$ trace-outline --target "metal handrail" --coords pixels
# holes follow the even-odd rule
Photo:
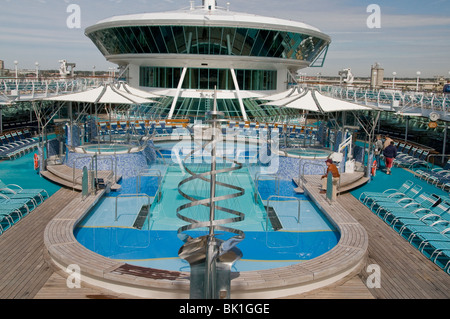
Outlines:
[[[158,188],[156,193],[157,195],[157,199],[158,203],[161,199],[162,193],[161,187],[162,183],[162,174],[160,170],[156,169],[145,169],[138,174],[137,178],[136,193],[140,195],[141,183],[141,177],[145,176],[149,177],[150,176],[157,176],[158,178]],[[155,171],[155,174],[151,173]]]
[[[259,182],[261,179],[261,177],[270,177],[275,179],[275,190],[277,195],[279,195],[280,185],[280,178],[278,175],[274,174],[265,174],[258,172],[255,175],[255,190],[254,201],[257,202],[258,192],[259,194]]]
[[[108,176],[108,180],[111,180],[111,177],[113,177],[113,181],[116,182],[117,172],[117,158],[112,157],[112,155],[99,155],[95,154],[92,156],[84,156],[75,158],[74,160],[72,170],[73,168],[73,181],[72,179],[73,186],[73,190],[75,189],[76,181],[79,177],[76,177],[76,164],[78,160],[85,159],[89,158],[91,160],[90,165],[88,170],[96,172],[95,173],[95,177],[97,180],[98,175],[98,171],[97,160],[98,156],[108,157],[108,156],[112,158],[107,158],[105,159],[107,160],[111,160],[111,166],[110,175]],[[95,170],[94,167],[94,159],[95,161]],[[114,165],[114,159],[115,159],[115,168]]]
[[[299,183],[302,182],[302,185],[301,185],[303,188],[303,183],[306,183],[306,181],[304,178],[304,174],[305,168],[307,165],[320,167],[323,168],[325,174],[326,170],[324,166],[317,163],[309,162],[302,162],[303,166],[301,165],[299,165]]]

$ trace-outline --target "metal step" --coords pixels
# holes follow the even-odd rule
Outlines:
[[[138,216],[137,216],[133,225],[133,228],[137,228],[137,229],[141,230],[150,212],[150,206],[148,205],[143,205],[140,210]]]
[[[276,231],[281,230],[283,227],[281,222],[279,219],[277,214],[275,210],[272,206],[268,206],[264,205],[265,208],[269,218],[271,224],[275,232]]]

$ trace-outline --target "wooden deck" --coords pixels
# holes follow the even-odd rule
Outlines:
[[[65,189],[61,189],[28,215],[3,234],[0,237],[0,299],[22,299],[33,298],[47,281],[53,273],[53,269],[50,268],[44,258],[44,250],[45,250],[43,233],[48,223],[73,199],[80,193]]]
[[[355,172],[353,173],[345,173],[341,174],[340,182],[339,186],[337,190],[337,194],[345,193],[366,183],[369,181],[369,178],[364,176],[364,172]],[[293,181],[298,187],[297,189],[300,191],[304,191],[303,187],[305,182],[299,182],[298,178],[294,178]],[[307,184],[309,180],[317,178],[312,176],[304,176],[306,182]]]
[[[82,178],[83,172],[79,169],[75,169],[75,184],[74,181],[74,173],[73,168],[62,164],[57,165],[48,165],[47,170],[41,172],[42,176],[51,181],[59,185],[79,191],[83,190],[82,189]],[[98,171],[98,178],[103,178],[101,179],[107,180],[112,171]],[[116,183],[111,186],[112,189],[117,189],[121,187]],[[116,176],[116,182],[120,181],[121,176]]]

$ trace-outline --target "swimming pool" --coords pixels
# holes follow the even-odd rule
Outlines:
[[[136,179],[131,178],[123,180],[121,192],[103,198],[77,227],[75,233],[77,240],[87,248],[104,256],[134,265],[176,271],[189,271],[189,264],[178,257],[178,251],[184,243],[176,237],[178,229],[186,223],[176,217],[176,208],[188,201],[178,193],[178,183],[186,176],[179,165],[153,165],[152,169],[160,171],[163,177],[161,187],[157,186],[158,174],[140,177],[140,190],[136,190]],[[245,231],[245,239],[237,246],[243,253],[243,258],[236,262],[232,270],[237,272],[242,271],[269,269],[296,264],[320,256],[334,247],[339,240],[339,234],[313,203],[306,196],[294,194],[291,180],[277,181],[269,178],[258,180],[257,190],[253,177],[246,167],[238,171],[218,177],[220,181],[237,185],[245,189],[244,196],[228,200],[220,205],[245,213],[245,220],[227,226]],[[200,197],[208,196],[206,188],[199,181],[188,186],[188,190],[191,194]],[[265,205],[273,207],[280,224],[274,228],[283,227],[279,230],[274,230],[272,219],[267,216]],[[184,213],[199,220],[203,219],[205,207],[195,207]],[[142,207],[151,202],[150,212],[144,222],[138,223],[138,217]],[[194,238],[205,234],[205,230],[198,229],[188,232]],[[226,213],[217,212],[216,219],[227,218]],[[160,188],[162,192],[160,201],[155,196]],[[222,232],[217,235],[224,239],[230,235]],[[222,194],[230,190],[218,189],[218,193]],[[132,195],[141,190],[140,197]],[[300,219],[297,211],[300,202]],[[276,194],[284,197],[270,197]]]

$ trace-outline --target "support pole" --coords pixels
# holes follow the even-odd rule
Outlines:
[[[169,112],[168,119],[172,119],[179,96],[181,91],[182,85],[183,81],[184,83],[185,74],[186,76],[187,67],[184,67],[182,71],[182,72],[179,83],[178,84],[176,94],[173,101],[172,102],[171,108]]]
[[[230,69],[233,80],[235,87],[235,89],[238,99],[242,115],[244,121],[248,121],[248,117],[246,113],[240,93],[240,89],[235,72],[236,71],[232,68]]]

